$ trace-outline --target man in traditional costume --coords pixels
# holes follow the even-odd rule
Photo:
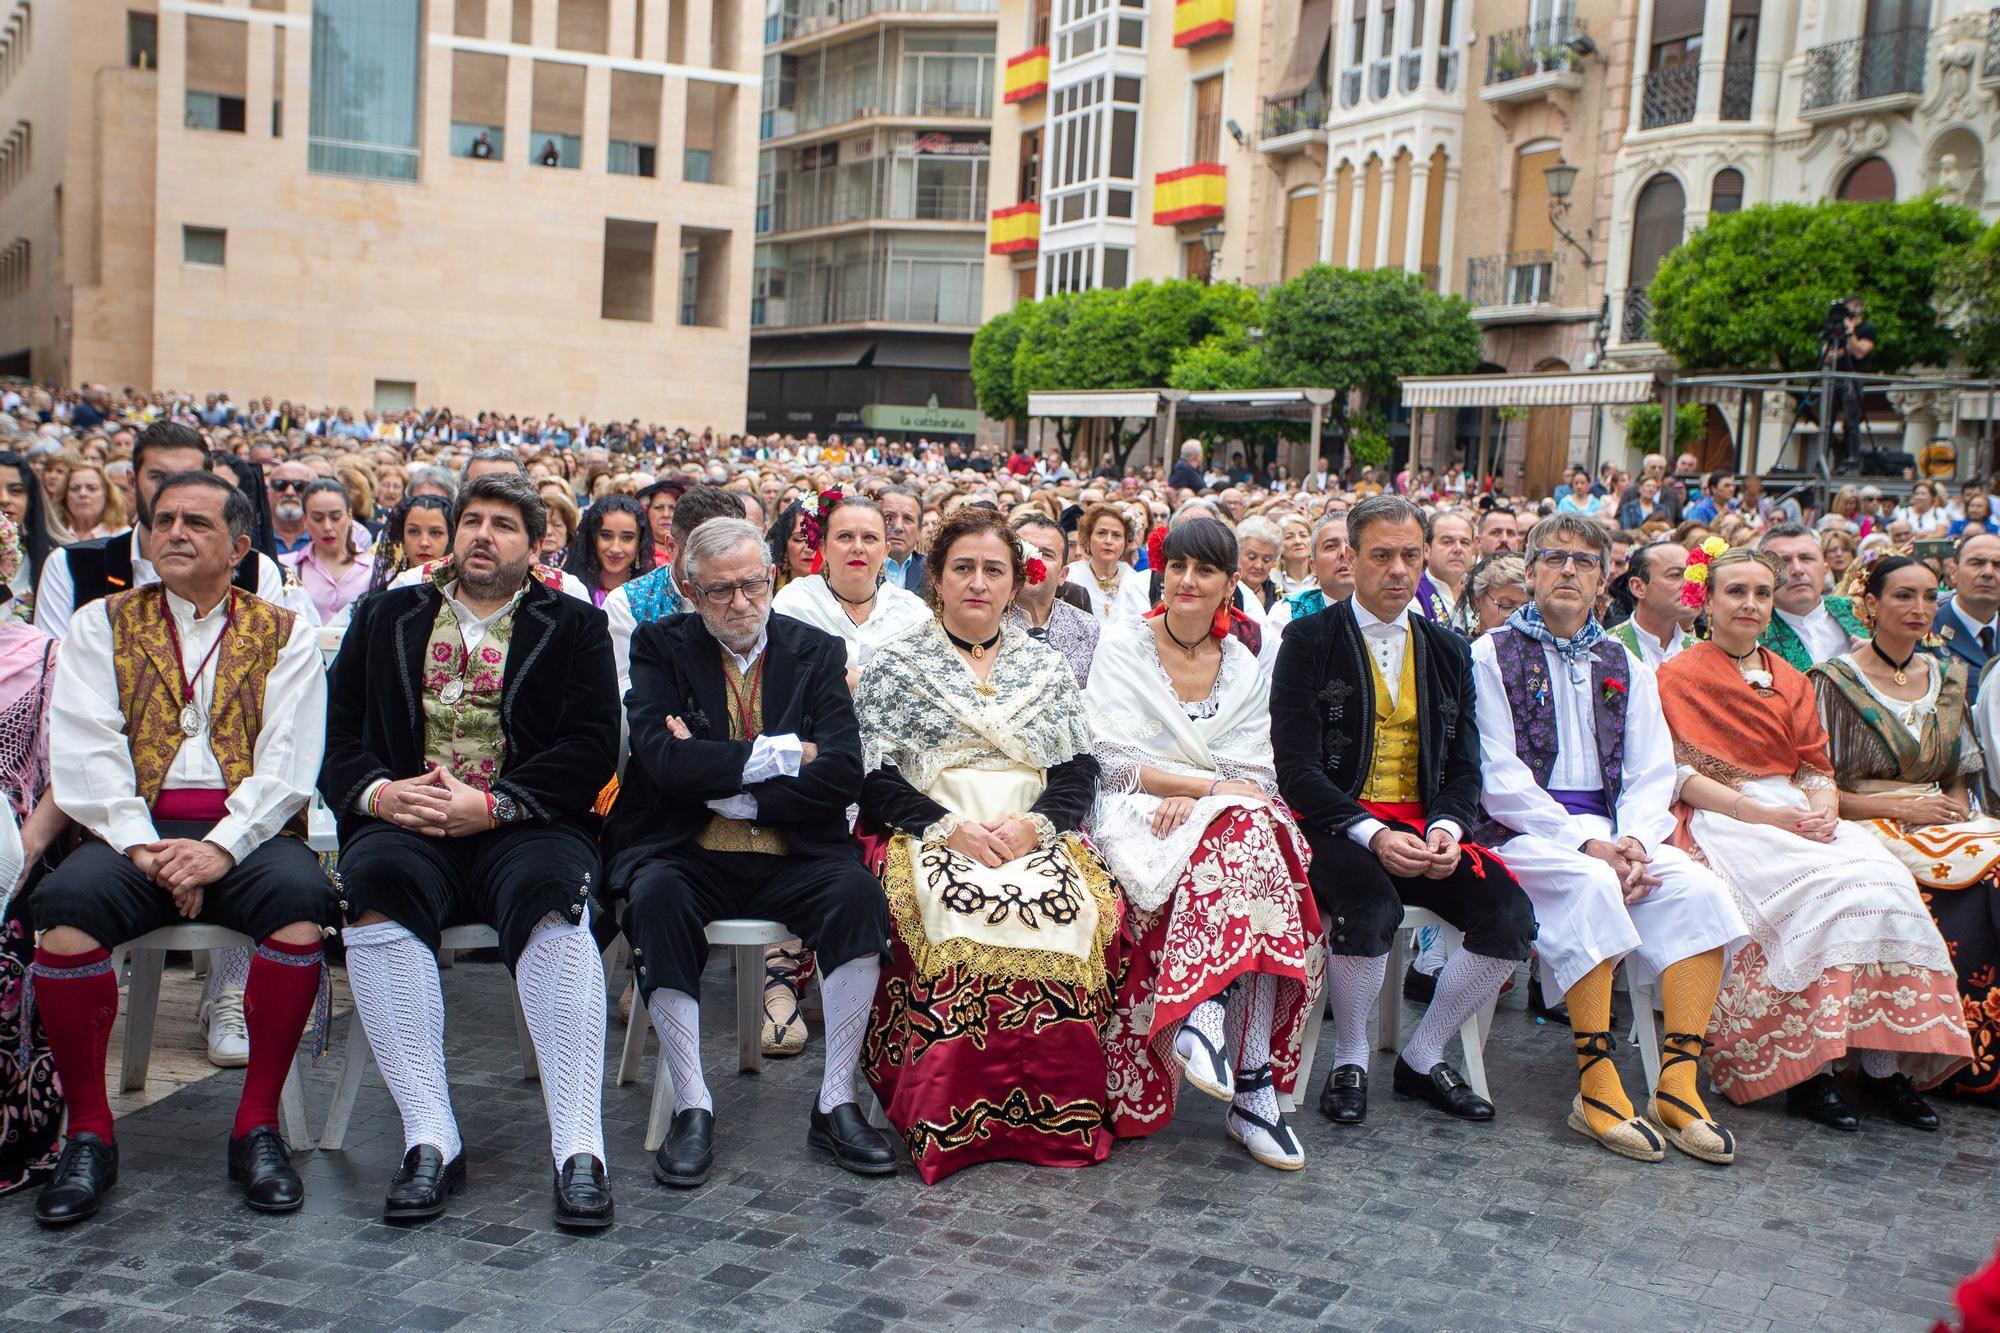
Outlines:
[[[1494,1111],[1443,1058],[1446,1039],[1493,998],[1529,950],[1536,931],[1529,901],[1503,865],[1460,841],[1475,824],[1481,777],[1469,644],[1457,634],[1411,612],[1410,603],[1424,563],[1425,533],[1422,512],[1401,497],[1382,495],[1362,501],[1346,515],[1353,542],[1353,596],[1289,625],[1272,674],[1272,730],[1279,789],[1306,834],[1313,856],[1309,876],[1331,944],[1328,974],[1335,1022],[1335,1065],[1321,1094],[1320,1109],[1338,1124],[1361,1124],[1367,1109],[1368,1014],[1384,980],[1389,947],[1407,904],[1427,908],[1464,932],[1464,943],[1440,972],[1432,1002],[1396,1062],[1393,1089],[1463,1119],[1489,1120]]]
[[[1802,672],[1851,650],[1868,639],[1868,630],[1859,619],[1850,597],[1825,595],[1826,562],[1818,540],[1808,529],[1796,524],[1780,524],[1767,529],[1756,541],[1756,548],[1772,556],[1781,568],[1774,613],[1759,643]]]
[[[1695,643],[1690,628],[1700,611],[1682,596],[1688,549],[1673,542],[1655,542],[1631,552],[1625,576],[1634,607],[1631,617],[1607,631],[1647,666],[1655,670]]]
[[[1475,540],[1471,518],[1460,510],[1444,510],[1430,518],[1430,536],[1426,556],[1426,569],[1418,581],[1414,604],[1421,615],[1470,638],[1475,624],[1467,582],[1474,558]]]
[[[672,562],[662,562],[649,572],[634,578],[607,594],[603,606],[616,659],[621,699],[630,686],[630,646],[635,627],[692,610],[678,587]],[[671,549],[678,553],[695,527],[713,517],[744,518],[745,506],[739,494],[715,486],[697,485],[680,494],[670,520]]]
[[[313,628],[292,614],[232,585],[232,573],[250,551],[251,506],[235,487],[200,470],[163,478],[148,497],[147,550],[158,581],[114,595],[74,619],[58,664],[51,721],[52,798],[93,836],[37,886],[32,905],[41,940],[33,967],[34,997],[68,1103],[68,1143],[35,1208],[39,1221],[58,1226],[93,1216],[119,1171],[104,1072],[119,987],[108,950],[182,918],[222,926],[258,940],[247,978],[248,1068],[228,1147],[228,1171],[252,1208],[276,1213],[299,1208],[305,1193],[277,1127],[279,1098],[306,1022],[317,1011],[324,1024],[327,996],[321,940],[333,893],[304,837],[304,810],[321,755],[326,700]]]
[[[1061,655],[1070,666],[1079,690],[1086,687],[1101,631],[1096,618],[1061,597],[1057,579],[1048,578],[1022,587],[1004,618]],[[1065,537],[1059,523],[1039,511],[1027,508],[1009,523],[1019,540],[1034,551],[1046,570],[1061,568]]]
[[[708,922],[725,917],[775,918],[796,932],[818,961],[826,1019],[825,1066],[806,1141],[849,1171],[865,1175],[893,1174],[896,1153],[855,1104],[854,1081],[890,927],[886,901],[849,831],[847,809],[861,793],[861,751],[843,641],[800,621],[771,614],[772,571],[762,533],[742,519],[713,519],[691,534],[682,547],[681,582],[700,613],[644,625],[634,634],[629,712],[632,756],[607,838],[613,891],[629,900],[622,927],[632,946],[641,998],[655,1026],[674,1084],[674,1119],[655,1160],[655,1179],[679,1189],[701,1186],[713,1167],[713,1103],[699,1062],[699,997]]]
[[[468,921],[492,925],[514,979],[537,1057],[552,1136],[556,1224],[598,1229],[612,1222],[600,1109],[606,1009],[602,969],[591,933],[590,898],[598,868],[593,801],[615,769],[619,722],[612,653],[602,612],[531,577],[533,555],[545,532],[546,510],[532,483],[504,471],[473,479],[457,496],[454,555],[420,586],[390,590],[361,604],[331,670],[328,739],[319,788],[339,817],[347,958],[357,1012],[403,1120],[406,1152],[385,1198],[384,1219],[406,1221],[438,1216],[466,1174],[462,1143],[450,1102],[445,1066],[443,995],[434,959],[443,927]]]
[[[1535,906],[1542,973],[1566,999],[1581,1073],[1568,1124],[1622,1156],[1651,1162],[1664,1156],[1660,1137],[1701,1160],[1726,1164],[1734,1159],[1734,1139],[1710,1119],[1696,1089],[1703,1038],[1730,954],[1747,938],[1747,928],[1722,880],[1672,845],[1675,772],[1671,743],[1652,672],[1600,628],[1593,612],[1611,540],[1601,524],[1576,514],[1540,521],[1526,541],[1536,598],[1472,646],[1482,764],[1482,803],[1489,822],[1474,836],[1497,851]],[[1644,1119],[1635,1114],[1610,1059],[1613,973],[1622,960],[1631,978],[1662,995],[1666,1051],[1657,1091]]]

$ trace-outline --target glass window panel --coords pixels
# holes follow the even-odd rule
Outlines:
[[[1111,142],[1108,174],[1115,179],[1133,179],[1136,167],[1136,141],[1138,125],[1138,112],[1119,109],[1111,113]]]
[[[412,181],[417,180],[423,7],[404,0],[313,0],[308,168],[315,172]]]

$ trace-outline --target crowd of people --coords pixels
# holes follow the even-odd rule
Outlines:
[[[2000,545],[1982,487],[1917,487],[1901,504],[1842,490],[1824,513],[1684,458],[1573,474],[1560,496],[1526,499],[1450,467],[1288,477],[1188,440],[1171,467],[1082,476],[1059,453],[811,436],[757,438],[433,411],[380,415],[96,388],[0,396],[0,786],[0,879],[14,888],[0,926],[0,1190],[37,1185],[36,1217],[61,1226],[95,1214],[120,1165],[104,1077],[119,944],[183,918],[227,927],[256,942],[213,966],[203,1012],[211,1058],[247,1067],[226,1163],[254,1209],[298,1209],[305,1191],[277,1127],[277,1099],[302,1038],[326,1045],[329,942],[338,939],[359,1020],[402,1120],[405,1153],[384,1195],[387,1220],[434,1218],[465,1181],[436,958],[446,926],[492,926],[542,1072],[556,1224],[590,1231],[614,1219],[601,1112],[605,1027],[614,1004],[657,1031],[674,1102],[653,1175],[667,1188],[699,1188],[723,1153],[699,1051],[706,926],[721,917],[777,920],[796,936],[767,954],[762,1043],[775,1056],[809,1047],[808,983],[817,978],[822,1071],[807,1142],[854,1174],[892,1174],[906,1155],[927,1183],[985,1159],[1082,1166],[1173,1119],[1184,1087],[1222,1104],[1222,1132],[1266,1168],[1302,1169],[1308,1142],[1288,1116],[1323,1011],[1332,1048],[1316,1109],[1337,1128],[1371,1117],[1368,1021],[1408,908],[1440,918],[1401,983],[1425,1011],[1394,1057],[1390,1090],[1435,1114],[1484,1123],[1497,1115],[1446,1047],[1529,964],[1528,1002],[1573,1035],[1571,1130],[1625,1159],[1733,1162],[1739,1143],[1702,1090],[1853,1132],[1866,1114],[1918,1132],[1940,1128],[1936,1099],[2000,1107],[2000,824],[1981,805],[2000,772],[2000,688],[1979,692],[2000,628]],[[1657,1082],[1634,1099],[1611,1056],[1619,973],[1662,1042]],[[302,839],[315,791],[338,822],[338,873],[330,878]],[[632,985],[607,994],[600,952],[623,936]],[[896,1136],[870,1124],[859,1075]]]

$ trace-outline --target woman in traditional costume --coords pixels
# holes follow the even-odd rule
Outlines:
[[[932,621],[879,649],[864,669],[856,703],[863,743],[862,820],[890,835],[883,875],[893,922],[891,949],[863,1054],[863,1069],[927,1183],[982,1160],[1015,1159],[1042,1165],[1078,1166],[1102,1161],[1110,1152],[1103,1031],[1110,1013],[1120,909],[1118,886],[1077,834],[1094,802],[1098,773],[1082,699],[1065,660],[1001,617],[1032,568],[997,511],[968,504],[942,522],[928,562]]]
[[[1324,939],[1314,898],[1306,887],[1307,844],[1276,796],[1268,701],[1256,656],[1228,634],[1226,613],[1237,563],[1236,542],[1226,524],[1202,517],[1172,528],[1163,545],[1163,610],[1105,627],[1086,699],[1103,779],[1091,831],[1126,896],[1126,950],[1108,1042],[1113,1128],[1125,1137],[1152,1133],[1173,1117],[1181,1072],[1198,1091],[1230,1104],[1224,1131],[1262,1164],[1291,1171],[1304,1166],[1303,1148],[1279,1110],[1276,1094],[1293,1090],[1307,1018],[1323,987]]]
[[[1113,504],[1101,503],[1089,507],[1077,527],[1084,558],[1069,566],[1068,581],[1084,589],[1100,622],[1139,617],[1151,607],[1148,576],[1128,562],[1136,539],[1124,512]]]
[[[821,496],[818,513],[805,519],[808,541],[812,539],[819,566],[817,572],[788,582],[773,598],[772,612],[800,620],[846,641],[850,690],[858,685],[859,673],[879,647],[931,619],[929,609],[916,594],[881,581],[887,551],[885,522],[881,509],[873,500],[832,491]]]
[[[1894,555],[1875,565],[1862,592],[1862,609],[1873,630],[1867,646],[1815,667],[1811,674],[1826,729],[1843,818],[1861,822],[1913,875],[1933,919],[1949,945],[1973,1059],[1939,1086],[1940,1091],[2000,1107],[2000,912],[2000,820],[1976,811],[1967,791],[1968,778],[1979,773],[1984,757],[1969,725],[1967,669],[1961,660],[1920,651],[1938,610],[1937,576],[1927,565]]]
[[[1971,1053],[1949,952],[1904,865],[1860,825],[1840,821],[1840,799],[1812,686],[1803,675],[1756,641],[1772,617],[1778,566],[1762,552],[1737,547],[1712,557],[1698,550],[1689,555],[1690,598],[1706,604],[1713,637],[1682,652],[1658,670],[1660,691],[1679,766],[1677,844],[1701,856],[1732,888],[1752,936],[1737,956],[1709,1026],[1712,1078],[1717,1089],[1739,1105],[1784,1091],[1790,1111],[1833,1128],[1854,1131],[1860,1124],[1832,1075],[1834,1064],[1857,1057],[1862,1098],[1908,1124],[1922,1104],[1912,1087],[1936,1084],[1966,1063]]]

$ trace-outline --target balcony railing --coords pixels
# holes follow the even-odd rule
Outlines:
[[[1574,16],[1563,15],[1496,33],[1488,36],[1485,84],[1490,85],[1539,74],[1580,71],[1582,61],[1566,44],[1585,36],[1585,24]]]
[[[1652,340],[1650,325],[1652,309],[1646,288],[1631,288],[1625,293],[1621,329],[1623,342],[1643,342]]]
[[[1326,125],[1328,108],[1325,91],[1316,85],[1292,97],[1265,99],[1259,138],[1272,139],[1302,131],[1323,129]]]
[[[961,222],[985,221],[987,214],[987,192],[983,185],[918,185],[906,192],[893,192],[885,185],[879,189],[834,189],[819,193],[786,193],[759,214],[765,225],[760,235],[877,220]]]
[[[1922,93],[1929,33],[1926,28],[1907,28],[1868,35],[1814,48],[1807,53],[1801,110],[1808,112],[1890,95]]]
[[[1454,48],[1444,47],[1439,49],[1437,69],[1437,88],[1447,92],[1455,91],[1458,86],[1459,52]]]
[[[938,14],[962,13],[966,14],[997,13],[999,0],[804,0],[785,4],[782,12],[765,18],[765,43],[777,42],[819,31],[873,15],[892,13]]]
[[[1340,104],[1343,109],[1351,109],[1360,103],[1363,70],[1358,66],[1342,70],[1340,78]]]
[[[2000,79],[2000,8],[1995,8],[1989,12],[1984,60],[1982,73],[1985,80]]]
[[[1417,91],[1421,83],[1421,52],[1404,52],[1398,59],[1399,76],[1397,85],[1400,91],[1409,93]]]
[[[1392,60],[1385,58],[1374,60],[1369,66],[1371,94],[1372,99],[1379,102],[1387,99],[1391,88]]]
[[[1549,251],[1535,251],[1477,257],[1467,261],[1466,299],[1475,307],[1534,305],[1553,304],[1558,296],[1560,269]]]
[[[1693,121],[1698,93],[1699,65],[1690,63],[1649,71],[1645,78],[1642,107],[1641,128],[1647,130]]]
[[[1754,60],[1729,60],[1724,63],[1720,118],[1725,121],[1742,121],[1751,119],[1755,69]]]

